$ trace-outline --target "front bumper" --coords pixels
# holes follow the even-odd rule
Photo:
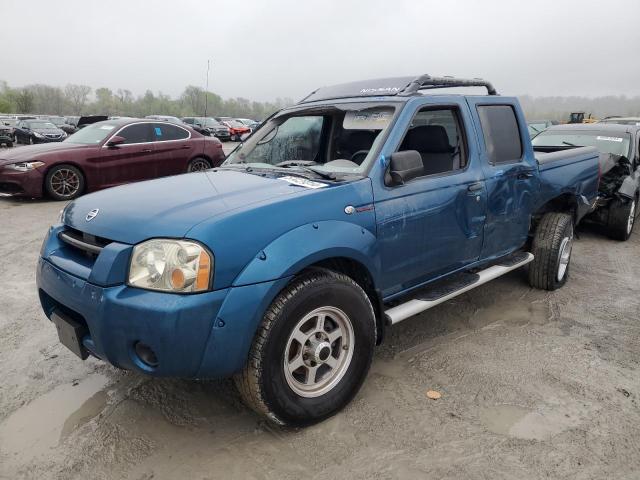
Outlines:
[[[44,137],[40,137],[32,136],[34,144],[35,143],[45,143],[58,142],[62,142],[67,136],[58,137],[56,138]]]
[[[42,190],[44,178],[42,173],[38,168],[27,172],[20,172],[8,169],[0,166],[0,196],[21,196],[35,198],[40,198],[43,194]]]
[[[47,317],[51,318],[53,312],[59,310],[88,328],[89,333],[81,342],[91,354],[118,367],[157,376],[192,377],[208,378],[229,376],[243,368],[257,327],[266,308],[288,279],[284,279],[241,287],[228,288],[200,294],[184,295],[148,291],[121,285],[102,287],[70,274],[41,257],[37,266],[37,284],[41,303]],[[134,347],[138,341],[151,347],[159,361],[156,368],[148,366],[136,355]]]
[[[0,134],[0,145],[5,144],[13,144],[14,140],[13,141],[13,136],[8,134]]]

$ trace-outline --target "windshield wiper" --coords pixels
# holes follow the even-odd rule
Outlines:
[[[574,144],[566,141],[562,141],[563,144],[574,147],[576,147],[578,146]]]
[[[335,174],[331,172],[327,172],[313,168],[312,169],[312,165],[316,165],[317,163],[313,161],[297,160],[293,160],[291,161],[287,161],[281,162],[275,165],[276,167],[285,168],[298,168],[302,170],[310,172],[319,176],[325,179],[334,180],[338,180]]]

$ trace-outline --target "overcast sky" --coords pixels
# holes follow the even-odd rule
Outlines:
[[[226,97],[240,96],[257,100],[270,100],[279,97],[300,98],[318,86],[360,79],[427,73],[491,79],[500,93],[543,95],[640,95],[640,0],[538,0],[530,2],[488,0],[430,1],[266,0],[262,1],[146,0],[0,0],[0,43],[3,53],[0,65],[0,78],[13,86],[41,83],[63,86],[68,83],[82,83],[94,87],[127,88],[139,95],[148,89],[176,96],[189,84],[204,86],[207,58],[212,60],[209,89]]]

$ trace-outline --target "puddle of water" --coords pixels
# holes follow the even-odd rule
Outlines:
[[[15,412],[0,425],[0,447],[4,452],[11,455],[17,460],[24,460],[38,456],[55,447],[75,429],[87,422],[101,412],[106,404],[108,394],[102,390],[108,382],[108,378],[100,374],[94,374],[74,386],[70,384],[61,385],[31,402]]]
[[[572,420],[560,413],[543,414],[517,405],[499,405],[482,409],[480,413],[480,418],[483,423],[489,430],[495,433],[525,439],[530,439],[543,440],[561,432],[571,425]]]

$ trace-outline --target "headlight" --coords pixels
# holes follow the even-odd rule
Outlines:
[[[129,270],[128,285],[135,287],[168,292],[191,293],[210,290],[212,281],[213,263],[213,257],[204,247],[194,241],[163,239],[154,239],[142,243],[134,247]]]
[[[30,162],[22,162],[11,164],[5,165],[5,168],[21,172],[27,172],[35,169],[41,166],[46,165],[42,162],[36,161]]]
[[[44,135],[37,132],[33,132],[34,136],[36,136],[38,138],[44,138]]]

